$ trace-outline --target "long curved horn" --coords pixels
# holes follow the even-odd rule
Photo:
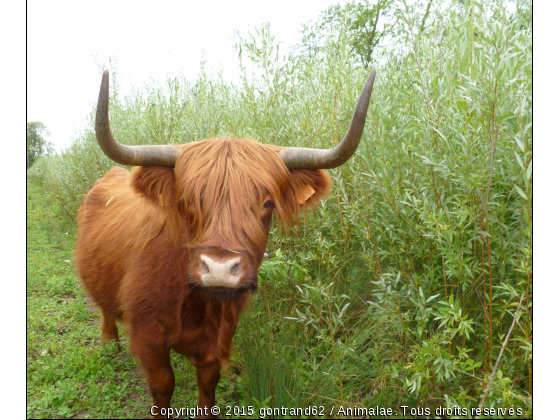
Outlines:
[[[376,70],[372,69],[368,78],[362,91],[355,109],[349,129],[343,139],[337,146],[332,149],[321,149],[290,147],[286,147],[281,150],[279,154],[287,168],[292,169],[329,169],[337,167],[345,163],[354,153],[359,145],[366,119],[371,94],[376,75]]]
[[[116,162],[124,165],[139,166],[151,166],[174,167],[181,148],[173,145],[126,146],[119,143],[113,138],[110,128],[108,114],[109,92],[109,73],[106,69],[103,74],[96,114],[95,130],[97,139],[100,146],[104,153],[111,159]]]

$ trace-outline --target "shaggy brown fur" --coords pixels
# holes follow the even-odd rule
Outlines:
[[[312,207],[330,192],[331,178],[322,170],[288,170],[278,155],[279,148],[244,139],[211,139],[184,146],[174,169],[157,167],[137,167],[132,172],[116,167],[95,183],[80,207],[76,259],[78,273],[92,297],[103,311],[103,343],[110,339],[118,340],[117,319],[124,320],[129,329],[131,349],[142,365],[155,405],[161,408],[171,407],[171,398],[175,384],[169,353],[171,349],[187,356],[196,367],[200,394],[198,407],[212,407],[215,402],[215,389],[220,377],[220,366],[229,359],[232,340],[240,314],[252,290],[256,290],[256,274],[265,250],[273,207],[282,222],[291,223],[303,209]],[[230,252],[241,255],[246,263],[244,286],[232,291],[211,291],[201,285],[196,272],[200,250],[219,255]]]

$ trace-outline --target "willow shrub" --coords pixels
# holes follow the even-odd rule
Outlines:
[[[404,4],[400,7],[394,46],[376,50],[378,75],[361,146],[349,163],[330,172],[334,181],[333,194],[313,213],[304,218],[291,234],[274,227],[269,244],[269,252],[280,250],[262,264],[261,287],[235,338],[241,350],[236,363],[245,366],[239,385],[243,402],[274,406],[292,401],[322,403],[332,400],[347,404],[393,406],[401,404],[477,406],[523,293],[521,317],[507,346],[486,404],[493,406],[522,406],[529,417],[532,395],[532,48],[529,3],[439,3],[432,8],[433,22],[423,33],[417,33],[418,17]],[[368,70],[360,67],[352,55],[348,35],[344,28],[315,57],[292,55],[282,58],[267,26],[237,42],[241,69],[247,69],[237,84],[227,84],[220,78],[210,78],[203,68],[194,84],[176,77],[163,86],[151,84],[122,99],[113,88],[111,102],[111,122],[115,137],[126,144],[158,144],[183,143],[216,136],[251,137],[265,143],[312,147],[332,147],[343,137]],[[92,122],[68,150],[39,164],[34,171],[72,219],[90,186],[112,165],[96,144]]]

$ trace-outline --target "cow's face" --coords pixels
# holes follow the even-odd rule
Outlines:
[[[312,207],[330,192],[331,180],[327,173],[322,170],[288,170],[278,155],[278,148],[262,144],[246,139],[212,139],[186,145],[178,158],[174,169],[155,167],[139,168],[134,171],[132,185],[136,190],[161,207],[162,216],[168,219],[170,229],[182,231],[174,232],[181,241],[180,245],[189,247],[188,278],[189,285],[193,288],[205,291],[209,297],[228,299],[237,297],[247,290],[255,291],[257,287],[257,272],[265,251],[273,212],[276,211],[281,222],[290,222],[304,209]]]

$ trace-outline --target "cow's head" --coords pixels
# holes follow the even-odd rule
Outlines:
[[[180,146],[173,145],[157,146],[125,146],[115,141],[110,130],[108,116],[109,77],[107,69],[103,75],[95,126],[98,143],[109,158],[121,164],[139,166],[132,173],[132,188],[161,208],[174,234],[183,242],[179,245],[189,247],[188,278],[191,287],[205,291],[212,298],[234,298],[247,290],[255,291],[257,287],[257,272],[265,251],[273,210],[281,221],[290,223],[304,210],[313,207],[330,192],[331,179],[323,169],[334,168],[346,162],[355,151],[361,138],[375,76],[375,69],[369,75],[360,97],[346,136],[335,148],[329,150],[272,146],[245,139],[211,139]]]

